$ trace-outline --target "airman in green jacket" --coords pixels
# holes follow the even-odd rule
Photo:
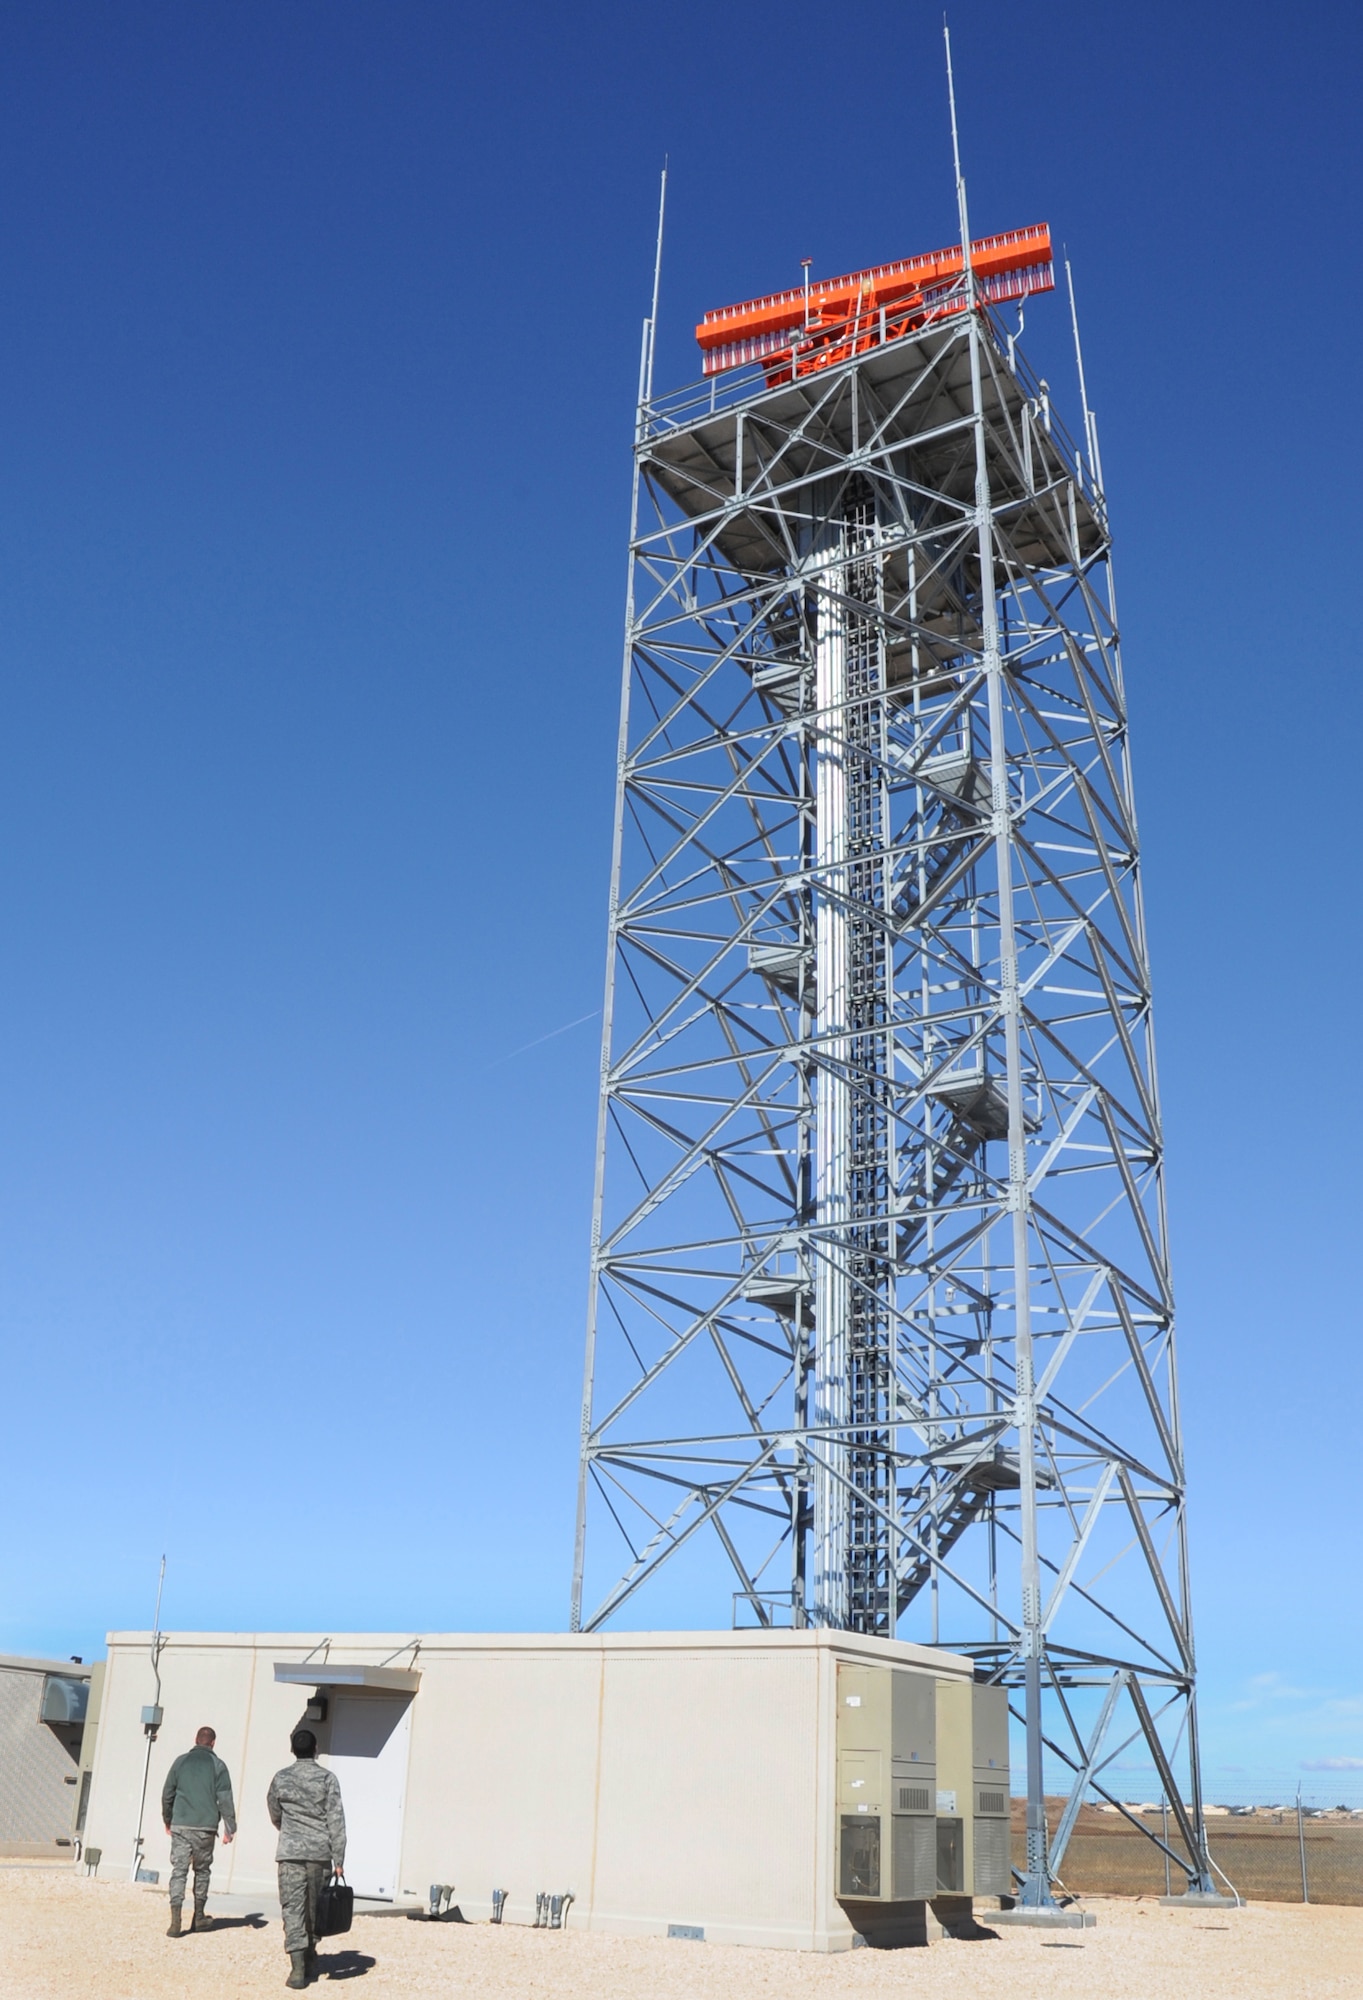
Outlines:
[[[171,1839],[170,1914],[169,1937],[180,1937],[184,1894],[191,1863],[194,1871],[194,1913],[189,1930],[209,1929],[206,1909],[215,1841],[220,1820],[224,1829],[224,1844],[231,1843],[237,1828],[229,1772],[214,1752],[215,1731],[207,1725],[197,1731],[194,1748],[173,1760],[162,1791],[162,1818]]]

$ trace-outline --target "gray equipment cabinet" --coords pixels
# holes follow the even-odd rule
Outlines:
[[[837,1894],[843,1901],[895,1903],[928,1900],[938,1895],[1002,1895],[1010,1892],[1008,1709],[1005,1689],[937,1679],[930,1672],[840,1662],[837,1680]]]
[[[974,1893],[978,1895],[1007,1895],[1013,1891],[1010,1843],[1010,1794],[1008,1748],[1008,1692],[1002,1687],[976,1685],[973,1689]]]

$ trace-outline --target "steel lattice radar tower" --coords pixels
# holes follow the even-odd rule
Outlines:
[[[677,395],[652,395],[653,320],[646,323],[636,452],[573,1623],[590,1631],[630,1607],[664,1569],[708,1552],[730,1573],[735,1619],[928,1639],[974,1656],[980,1676],[1008,1685],[1028,1742],[1027,1902],[1048,1902],[1082,1799],[1113,1796],[1110,1764],[1123,1753],[1153,1761],[1177,1828],[1169,1845],[1193,1892],[1212,1892],[1202,1821],[1180,1431],[1150,989],[1107,514],[1091,414],[1074,441],[996,310],[1054,284],[1049,230],[1038,226],[971,243],[961,187],[961,245],[710,314],[698,329],[705,379]],[[1063,1772],[1070,1802],[1048,1841],[1043,1782]]]

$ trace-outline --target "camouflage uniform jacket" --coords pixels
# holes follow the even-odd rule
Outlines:
[[[162,1816],[165,1823],[175,1828],[216,1830],[220,1818],[229,1836],[236,1833],[236,1822],[230,1779],[226,1765],[208,1747],[196,1746],[174,1760],[166,1778],[162,1794]]]
[[[280,1835],[275,1858],[280,1861],[329,1861],[334,1868],[343,1867],[346,1844],[346,1829],[339,1785],[334,1774],[310,1758],[299,1758],[276,1773],[269,1786],[267,1801],[270,1818]]]

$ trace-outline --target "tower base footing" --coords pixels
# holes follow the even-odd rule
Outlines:
[[[980,1920],[991,1927],[996,1926],[1078,1929],[1095,1927],[1097,1920],[1093,1913],[1071,1907],[1051,1906],[1044,1907],[1015,1905],[982,1915]]]

